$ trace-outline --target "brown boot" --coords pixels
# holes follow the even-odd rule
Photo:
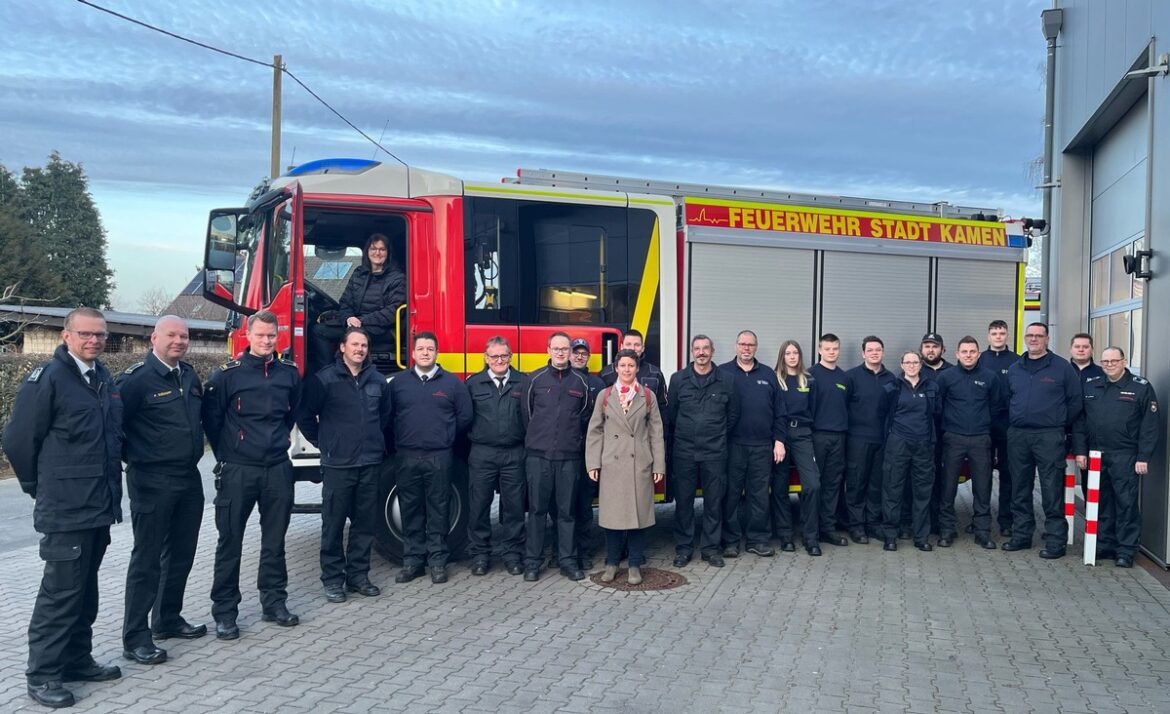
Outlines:
[[[631,585],[637,585],[643,583],[643,578],[639,567],[630,566],[628,574],[628,583]]]

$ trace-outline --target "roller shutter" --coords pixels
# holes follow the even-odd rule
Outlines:
[[[885,345],[885,363],[887,368],[896,371],[901,352],[918,348],[921,338],[928,328],[930,258],[837,252],[824,252],[823,307],[820,331],[835,333],[842,340],[840,364],[844,369],[861,363],[861,338],[871,334],[881,337]]]
[[[937,311],[935,329],[945,340],[948,361],[955,362],[952,355],[963,336],[970,335],[979,340],[981,350],[986,348],[987,327],[992,320],[1001,319],[1008,322],[1008,335],[1016,335],[1017,264],[1013,263],[964,259],[940,259],[938,261]],[[1018,351],[1020,346],[1012,345]]]

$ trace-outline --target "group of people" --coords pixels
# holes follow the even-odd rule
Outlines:
[[[642,357],[643,335],[630,329],[611,365],[592,375],[589,342],[557,331],[548,338],[548,364],[528,375],[512,368],[512,348],[503,336],[487,340],[483,369],[464,380],[440,367],[438,338],[427,331],[412,336],[412,367],[387,381],[370,363],[370,334],[362,324],[349,324],[338,340],[335,361],[302,381],[295,364],[276,356],[277,317],[263,310],[247,318],[248,349],[202,381],[184,358],[190,341],[186,322],[170,315],[157,321],[146,358],[114,379],[100,360],[108,333],[102,312],[80,307],[67,316],[57,352],[24,381],[4,433],[4,446],[23,490],[33,497],[45,570],[29,627],[28,694],[39,703],[58,708],[75,702],[64,682],[118,679],[121,670],[92,659],[92,626],[98,610],[97,576],[113,522],[120,522],[124,460],[134,541],[127,577],[123,626],[124,658],[149,666],[167,660],[156,640],[203,637],[208,629],[182,618],[183,596],[196,547],[204,501],[199,469],[205,434],[215,456],[215,521],[218,533],[211,600],[217,638],[238,639],[239,575],[244,529],[255,507],[260,510],[259,576],[262,619],[290,628],[300,621],[288,608],[284,545],[294,497],[289,434],[295,425],[320,451],[322,482],[321,579],[329,602],[381,594],[368,577],[382,471],[392,467],[402,524],[403,564],[394,581],[448,580],[451,481],[458,435],[470,441],[468,541],[472,576],[486,576],[498,555],[508,573],[536,582],[544,569],[546,544],[561,575],[579,581],[593,565],[593,498],[605,539],[604,582],[613,582],[625,557],[629,584],[641,583],[656,486],[665,480],[675,501],[673,566],[685,568],[697,550],[713,568],[745,551],[763,557],[794,549],[797,528],[809,555],[821,556],[821,542],[841,546],[877,539],[890,551],[905,537],[922,551],[951,546],[958,536],[953,502],[962,473],[973,482],[975,542],[991,550],[992,467],[1000,477],[999,529],[1007,552],[1033,547],[1032,493],[1038,472],[1044,509],[1043,558],[1064,556],[1063,478],[1068,443],[1083,469],[1090,448],[1103,451],[1099,555],[1131,568],[1140,530],[1138,478],[1147,471],[1160,435],[1157,401],[1150,383],[1128,371],[1123,350],[1110,346],[1095,365],[1088,335],[1074,337],[1071,363],[1049,351],[1047,327],[1035,322],[1026,328],[1027,351],[1018,356],[1008,347],[1006,323],[991,322],[986,352],[972,336],[959,340],[955,366],[943,359],[943,339],[930,332],[918,350],[901,355],[899,374],[885,368],[883,340],[871,335],[861,341],[863,364],[846,371],[838,366],[842,341],[830,333],[819,338],[817,363],[807,368],[800,344],[785,341],[773,368],[757,361],[758,337],[748,329],[736,336],[735,359],[718,365],[711,337],[693,337],[690,364],[669,378]],[[801,484],[797,515],[788,496],[794,477]],[[499,492],[498,525],[493,529],[491,506]],[[702,521],[696,524],[695,500],[702,489]]]

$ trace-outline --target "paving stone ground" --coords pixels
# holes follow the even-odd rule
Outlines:
[[[698,561],[683,569],[690,584],[671,591],[623,593],[547,573],[534,585],[497,569],[479,579],[458,563],[448,584],[436,587],[426,579],[395,586],[392,566],[375,556],[372,579],[384,589],[382,597],[326,604],[317,577],[318,516],[297,515],[287,536],[290,606],[303,623],[291,630],[261,622],[255,580],[259,524],[252,522],[244,553],[240,641],[168,641],[169,662],[151,668],[120,660],[121,608],[131,535],[127,524],[117,526],[101,574],[102,607],[95,627],[95,657],[122,665],[121,681],[74,685],[79,710],[98,712],[672,712],[1170,712],[1170,593],[1142,568],[1084,567],[1076,556],[1043,562],[1035,550],[1019,553],[982,551],[966,536],[953,548],[921,553],[909,546],[886,554],[878,543],[825,548],[825,556],[741,557],[718,570]],[[4,551],[0,583],[0,711],[42,710],[25,695],[26,629],[42,566],[35,546],[15,537]],[[198,555],[188,592],[186,616],[194,622],[210,622],[208,601],[215,537],[211,510],[206,510]],[[649,564],[671,569],[670,505],[658,507]],[[961,487],[960,525],[970,518],[968,487]]]

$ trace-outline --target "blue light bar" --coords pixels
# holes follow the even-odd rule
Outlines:
[[[317,174],[359,174],[381,163],[380,161],[352,158],[329,158],[309,162],[298,166],[288,171],[287,176],[293,177]]]

